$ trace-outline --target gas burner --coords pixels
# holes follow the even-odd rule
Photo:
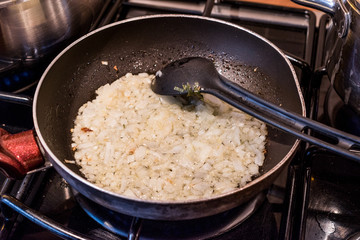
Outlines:
[[[27,90],[34,87],[37,83],[46,67],[50,63],[54,56],[54,55],[48,57],[38,61],[34,61],[26,63],[25,62],[14,64],[15,66],[9,69],[3,68],[2,67],[3,62],[0,58],[0,90],[2,91],[9,92],[22,93]]]
[[[97,204],[78,193],[75,193],[75,197],[77,201],[87,214],[106,229],[114,233],[123,237],[128,237],[129,233],[138,232],[141,239],[207,239],[221,236],[237,227],[259,209],[266,199],[266,193],[261,191],[254,199],[243,205],[219,214],[207,217],[197,219],[176,221],[163,221],[157,220],[141,219],[115,212]],[[133,223],[137,221],[137,225]]]

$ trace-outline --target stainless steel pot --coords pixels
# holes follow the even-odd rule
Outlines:
[[[95,20],[103,5],[103,0],[80,0],[76,1],[64,0],[38,0],[14,1],[0,1],[0,61],[10,64],[29,63],[39,60],[43,57],[55,52],[67,41],[72,41],[76,38],[86,33]],[[0,72],[8,68],[8,66],[0,67]]]
[[[333,86],[345,103],[352,107],[356,112],[360,114],[360,15],[360,0],[349,0],[345,1],[337,0],[291,0],[294,2],[321,10],[331,15],[333,24],[327,37],[326,47],[326,66],[329,77]]]

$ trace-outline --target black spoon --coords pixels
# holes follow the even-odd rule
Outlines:
[[[360,163],[360,155],[356,154],[360,149],[360,138],[356,136],[343,132],[302,116],[299,114],[290,112],[273,104],[268,102],[246,90],[218,73],[212,61],[201,57],[192,57],[182,59],[172,62],[156,73],[156,76],[152,82],[151,87],[154,92],[161,95],[169,95],[176,96],[183,95],[198,93],[206,93],[211,94],[239,109],[273,126],[292,134],[305,141],[322,147],[352,159]],[[320,138],[303,133],[307,128],[327,138]]]

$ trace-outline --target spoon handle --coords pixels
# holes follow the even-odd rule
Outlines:
[[[345,156],[360,163],[360,155],[356,154],[360,149],[360,138],[325,125],[308,118],[304,117],[299,114],[288,111],[253,94],[222,76],[219,74],[220,82],[217,89],[207,89],[202,92],[205,92],[214,95],[235,107],[259,119],[268,124],[283,130],[292,134],[303,140],[327,149]],[[305,133],[306,130],[310,130],[317,135],[315,136]]]

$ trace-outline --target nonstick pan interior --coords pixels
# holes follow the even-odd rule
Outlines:
[[[46,151],[52,152],[50,158],[54,161],[60,161],[69,168],[64,171],[79,175],[79,170],[75,164],[64,164],[64,160],[73,159],[73,152],[71,148],[71,135],[70,130],[73,126],[73,122],[80,106],[95,97],[95,90],[106,83],[111,83],[128,72],[137,73],[143,72],[154,73],[168,63],[177,59],[188,56],[200,56],[213,59],[218,71],[251,91],[284,108],[300,114],[304,114],[303,102],[294,72],[285,58],[272,44],[244,29],[221,23],[214,20],[194,17],[174,16],[159,16],[161,17],[140,18],[113,24],[90,34],[77,41],[62,52],[49,67],[41,79],[36,94],[34,104],[34,116],[38,133]],[[269,127],[267,155],[262,171],[265,173],[272,169],[282,160],[289,157],[292,153],[296,139],[289,134]]]

